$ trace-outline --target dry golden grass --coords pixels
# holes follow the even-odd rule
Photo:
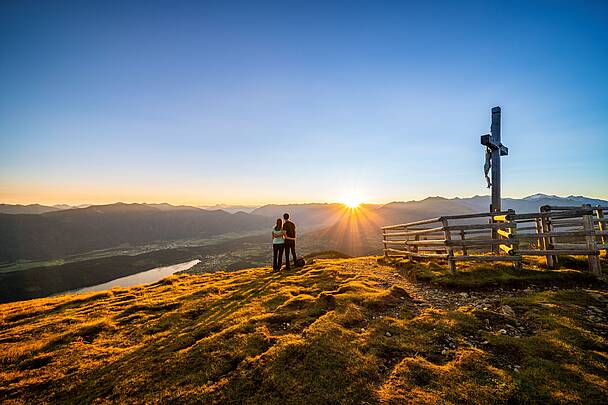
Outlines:
[[[607,325],[589,322],[585,310],[590,304],[607,312],[606,303],[599,303],[588,294],[607,295],[602,291],[543,291],[504,300],[523,318],[537,326],[533,334],[516,338],[483,329],[487,322],[512,322],[498,313],[482,313],[465,305],[453,310],[417,306],[406,291],[408,281],[394,272],[407,273],[377,262],[375,258],[325,260],[285,273],[274,273],[267,268],[191,276],[175,276],[147,286],[0,305],[0,402],[17,403],[62,402],[73,403],[102,402],[137,403],[171,402],[186,403],[316,404],[335,403],[437,403],[570,402],[605,403],[607,396]],[[447,353],[441,353],[447,337],[455,344]],[[518,372],[509,367],[516,363],[522,367]],[[485,340],[485,345],[470,344]]]

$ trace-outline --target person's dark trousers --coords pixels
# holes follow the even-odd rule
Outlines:
[[[285,250],[286,268],[289,269],[290,267],[290,251],[293,257],[294,268],[295,266],[296,259],[295,246],[295,240],[285,240]]]
[[[280,269],[282,265],[282,260],[284,248],[284,244],[273,244],[273,270],[280,270]]]

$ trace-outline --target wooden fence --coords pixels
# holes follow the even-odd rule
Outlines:
[[[542,206],[539,213],[518,214],[511,210],[497,213],[486,213],[445,216],[402,224],[382,227],[385,256],[406,257],[413,259],[442,259],[448,261],[450,272],[455,273],[457,261],[510,261],[517,267],[521,266],[522,256],[544,256],[548,268],[554,269],[559,267],[559,256],[568,255],[587,255],[590,272],[600,275],[601,271],[599,256],[601,251],[608,249],[608,219],[603,216],[608,207],[583,205],[579,207]]]

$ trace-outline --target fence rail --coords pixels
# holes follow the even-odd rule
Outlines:
[[[517,214],[514,210],[492,213],[480,213],[444,216],[402,224],[382,227],[384,254],[391,257],[407,257],[413,259],[447,259],[450,272],[455,273],[457,261],[510,261],[517,267],[521,267],[522,256],[544,256],[548,268],[554,269],[559,267],[559,256],[568,255],[583,255],[587,256],[590,271],[598,276],[601,272],[599,253],[608,249],[608,206],[542,206],[538,213],[527,213]]]

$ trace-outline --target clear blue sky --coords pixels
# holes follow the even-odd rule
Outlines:
[[[173,203],[242,203],[335,201],[353,192],[372,202],[417,199],[430,195],[463,196],[488,193],[482,173],[483,151],[478,138],[489,130],[491,106],[503,107],[503,141],[511,150],[503,162],[503,195],[517,197],[540,192],[608,197],[608,3],[563,1],[397,2],[354,1],[334,2],[259,2],[251,1],[167,2],[2,1],[0,11],[0,202],[58,202],[165,201]]]

